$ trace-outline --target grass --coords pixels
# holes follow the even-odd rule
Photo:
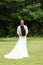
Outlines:
[[[30,56],[29,58],[25,58],[20,60],[13,60],[5,59],[3,56],[10,51],[11,51],[11,50],[15,45],[17,42],[18,38],[16,37],[12,38],[0,38],[0,65],[43,65],[43,38],[39,37],[36,37],[32,38],[34,37],[28,38],[27,39],[27,44],[28,52]]]

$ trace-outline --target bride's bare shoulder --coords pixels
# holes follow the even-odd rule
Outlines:
[[[20,28],[20,24],[19,26],[16,28]]]
[[[25,28],[28,26],[24,25]]]

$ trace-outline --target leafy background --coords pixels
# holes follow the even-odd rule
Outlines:
[[[29,31],[28,36],[43,36],[43,0],[0,0],[0,37],[12,37],[17,36],[16,30],[18,25],[19,25],[20,20],[22,19],[26,22],[25,23],[28,27]]]

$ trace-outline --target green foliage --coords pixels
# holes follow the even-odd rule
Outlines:
[[[33,0],[35,1],[31,0],[6,0],[2,1],[2,0],[0,2],[0,25],[1,25],[0,28],[0,36],[4,36],[2,35],[7,36],[7,35],[10,36],[15,36],[16,34],[16,29],[19,24],[19,22],[21,19],[25,19],[24,20],[29,29],[29,34],[32,35],[38,35],[43,33],[43,8],[42,1],[40,0]],[[4,32],[1,33],[1,31],[4,31]],[[4,26],[3,23],[3,21],[4,22]],[[34,21],[34,22],[33,23],[33,21]],[[32,28],[32,26],[33,26],[33,27]],[[3,30],[1,30],[1,29],[2,29]],[[7,33],[7,34],[6,35],[6,33]],[[1,23],[2,23],[2,24],[1,24]]]
[[[4,36],[4,30],[1,29],[0,32],[0,37]]]

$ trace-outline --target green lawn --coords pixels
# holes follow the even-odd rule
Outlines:
[[[3,56],[10,51],[11,51],[11,50],[14,46],[16,43],[18,39],[17,37],[13,38],[3,38],[1,39],[0,37],[0,65],[43,65],[43,38],[39,37],[36,37],[32,38],[34,37],[29,38],[31,37],[27,38],[27,44],[28,52],[30,56],[29,58],[25,58],[20,60],[9,60],[4,58]]]

